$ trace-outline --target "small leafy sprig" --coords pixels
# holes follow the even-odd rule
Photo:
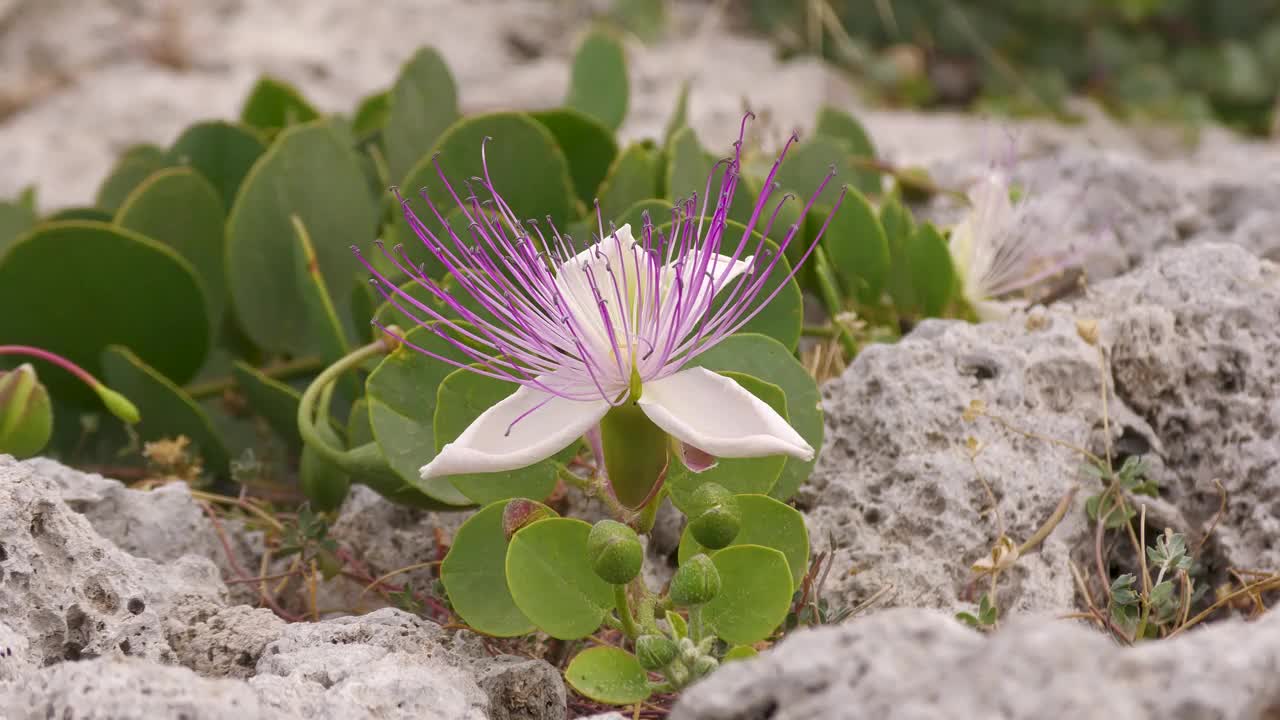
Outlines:
[[[328,524],[324,517],[312,511],[309,504],[304,504],[298,511],[295,522],[285,525],[281,537],[281,545],[274,554],[280,559],[300,553],[304,566],[314,560],[326,580],[333,578],[342,570],[343,564],[338,555],[338,543],[328,535]]]
[[[1159,489],[1157,481],[1147,476],[1147,466],[1141,456],[1128,456],[1118,471],[1113,471],[1104,463],[1087,462],[1082,467],[1083,472],[1101,481],[1106,486],[1104,490],[1086,499],[1086,511],[1090,519],[1096,521],[1102,516],[1106,529],[1117,529],[1123,527],[1137,515],[1131,504],[1116,496],[1120,492],[1157,498]]]

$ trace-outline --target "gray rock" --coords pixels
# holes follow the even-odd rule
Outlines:
[[[169,639],[177,662],[205,676],[247,678],[253,676],[265,648],[284,632],[285,623],[269,609],[238,605],[226,609],[200,622],[171,629]]]
[[[261,700],[253,688],[243,682],[203,678],[185,668],[158,664],[135,658],[103,658],[77,662],[64,662],[44,668],[14,683],[0,683],[0,715],[10,720],[46,720],[50,718],[74,718],[78,720],[154,720],[162,718],[185,718],[189,720],[301,720],[315,717],[273,709]]]
[[[1079,605],[1069,563],[1073,560],[1093,574],[1092,538],[1082,503],[1101,486],[1080,473],[1081,455],[1064,447],[1025,437],[985,418],[966,423],[961,414],[973,399],[1016,428],[1105,454],[1100,389],[1104,380],[1110,389],[1108,420],[1117,462],[1132,454],[1144,455],[1163,490],[1160,498],[1147,500],[1152,535],[1169,526],[1197,542],[1213,518],[1220,499],[1212,480],[1220,477],[1232,501],[1198,560],[1197,583],[1214,585],[1225,579],[1226,567],[1280,567],[1280,549],[1271,541],[1280,531],[1280,464],[1274,440],[1280,414],[1274,389],[1279,381],[1280,293],[1275,266],[1231,245],[1202,244],[1163,252],[1129,275],[1096,285],[1080,303],[1035,310],[1000,323],[925,322],[899,344],[866,348],[842,377],[825,385],[827,445],[798,501],[807,514],[816,550],[832,539],[837,550],[827,592],[840,605],[853,605],[887,586],[895,587],[891,604],[959,610],[974,601],[969,565],[985,557],[999,535],[979,476],[992,487],[1007,534],[1018,544],[1030,537],[1072,488],[1080,489],[1063,521],[1044,543],[1002,576],[998,597],[1001,610],[1067,612]],[[1106,362],[1076,333],[1076,319],[1098,318]],[[971,436],[983,445],[972,462],[965,444]]]
[[[0,684],[8,681],[15,680],[21,675],[33,669],[33,665],[28,658],[29,643],[26,638],[12,630],[8,625],[0,621]]]
[[[671,714],[672,720],[716,720],[840,718],[964,718],[1017,719],[1147,718],[1264,720],[1280,709],[1280,614],[1270,613],[1255,623],[1227,622],[1135,648],[1122,648],[1077,623],[1025,619],[1010,624],[987,638],[939,612],[893,609],[836,626],[798,632],[758,658],[729,664],[685,692]]]
[[[134,656],[166,661],[174,659],[166,637],[167,624],[193,622],[217,612],[226,602],[226,589],[215,566],[203,558],[184,556],[166,564],[131,556],[97,534],[86,519],[63,504],[58,486],[39,472],[40,467],[0,457],[0,615],[12,631],[28,640],[27,660],[36,665],[101,656]]]
[[[489,720],[563,720],[566,716],[566,690],[559,671],[545,661],[509,656],[501,656],[476,662],[471,668],[482,690],[488,695],[490,701]]]

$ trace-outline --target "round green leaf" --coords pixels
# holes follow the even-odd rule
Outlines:
[[[870,138],[862,124],[852,116],[829,106],[824,106],[819,111],[815,130],[816,134],[830,137],[844,141],[852,157],[871,159],[875,158],[875,150]],[[852,174],[843,181],[865,193],[879,193],[882,187],[881,176],[874,170],[859,168],[855,165],[851,166]]]
[[[296,88],[285,82],[269,76],[263,76],[254,86],[247,97],[241,112],[241,119],[245,124],[258,129],[271,131],[316,119],[319,115],[316,109],[306,100]]]
[[[435,457],[435,403],[439,384],[455,370],[455,366],[423,354],[406,345],[401,345],[384,359],[367,379],[366,388],[372,430],[384,457],[399,477],[440,502],[456,506],[469,506],[473,502],[444,477],[424,483],[420,478],[419,469]],[[404,339],[420,348],[459,363],[467,363],[470,359],[461,351],[426,327],[417,327],[408,332]]]
[[[604,219],[606,233],[609,221],[620,217],[627,208],[642,200],[654,197],[658,192],[659,153],[646,145],[637,143],[629,146],[615,159],[599,189],[597,196],[600,204],[600,217]],[[592,228],[595,226],[594,210],[590,212]]]
[[[534,112],[530,115],[550,131],[567,159],[569,170],[578,199],[587,207],[592,207],[597,189],[605,177],[618,152],[612,131],[602,125],[596,120],[576,110],[563,108],[552,110]]]
[[[439,383],[433,424],[436,452],[459,436],[485,411],[513,394],[519,387],[511,383],[480,375],[467,369],[456,369]],[[556,469],[554,461],[546,460],[524,468],[500,472],[453,475],[447,478],[462,494],[475,503],[485,503],[516,497],[540,499],[550,495],[556,484]]]
[[[775,455],[755,458],[719,458],[715,466],[700,473],[689,472],[679,461],[673,461],[669,467],[666,485],[673,503],[682,510],[688,509],[693,492],[706,483],[717,483],[735,494],[752,493],[768,493],[778,480],[785,464],[786,456]],[[752,376],[733,372],[720,372],[765,402],[785,419],[787,415],[787,400],[781,388]]]
[[[363,243],[374,236],[379,212],[368,191],[356,156],[333,129],[320,122],[287,129],[258,161],[243,182],[228,221],[227,274],[232,305],[249,338],[264,349],[301,355],[308,346],[305,303],[295,274],[285,269],[294,267],[296,232],[292,219],[295,215],[308,231],[325,284],[334,297],[349,298],[359,267],[350,250],[352,243]],[[348,309],[344,307],[339,317],[348,334],[352,325]]]
[[[0,202],[0,253],[4,250],[8,245],[36,224],[37,217],[32,209],[21,203]]]
[[[300,450],[302,443],[297,423],[297,416],[300,393],[293,388],[264,374],[255,368],[236,359],[233,363],[232,374],[250,409],[265,420],[268,425],[295,451]],[[361,444],[352,440],[353,445]]]
[[[671,139],[668,150],[668,162],[665,184],[667,197],[674,202],[686,198],[695,193],[701,199],[705,193],[708,176],[715,162],[710,153],[703,148],[692,128],[685,127],[675,132]],[[741,184],[735,194],[742,193]],[[718,187],[713,186],[712,192],[718,191]]]
[[[570,87],[565,102],[566,106],[583,112],[615,130],[620,127],[627,114],[629,85],[625,54],[622,41],[604,30],[596,29],[587,33],[576,50],[571,69]]]
[[[755,494],[737,495],[742,524],[738,534],[730,545],[756,545],[773,548],[782,552],[787,559],[795,589],[799,589],[807,570],[809,551],[809,542],[803,515],[794,508],[765,495]],[[686,527],[681,539],[678,552],[678,559],[681,564],[688,558],[708,551],[700,545]]]
[[[759,654],[754,647],[742,645],[736,645],[727,650],[721,662],[728,662],[752,659],[758,656]]]
[[[95,201],[96,206],[111,212],[117,210],[128,195],[149,176],[168,165],[167,161],[162,150],[156,146],[143,144],[127,149],[118,160],[99,189]]]
[[[766,638],[784,621],[789,611],[793,594],[790,569],[783,553],[775,549],[754,545],[735,545],[716,552],[711,558],[721,576],[722,588],[719,594],[702,608],[703,620],[721,639],[733,644],[750,645]]]
[[[349,352],[349,345],[324,277],[319,268],[319,261],[311,234],[301,219],[295,216],[292,220],[293,238],[295,243],[293,255],[294,277],[304,311],[303,322],[306,340],[305,347],[308,351],[316,353],[327,362],[335,362]]]
[[[816,451],[822,448],[824,437],[824,426],[820,395],[816,382],[786,347],[772,338],[757,334],[741,333],[730,337],[694,359],[690,366],[701,366],[719,372],[738,372],[747,374],[778,386],[785,393],[789,423]],[[781,475],[769,494],[776,498],[787,500],[808,477],[816,460],[804,461],[793,458],[787,458]]]
[[[362,396],[353,403],[349,415],[346,427],[346,431],[349,445],[355,447],[375,441],[370,420],[369,404],[367,398]]]
[[[648,698],[651,693],[646,673],[635,656],[616,647],[597,646],[586,649],[573,658],[565,672],[565,679],[579,694],[598,702],[614,705],[624,705],[638,703]]]
[[[225,215],[222,202],[209,182],[189,168],[169,168],[155,173],[134,189],[117,212],[115,223],[165,244],[187,260],[199,276],[205,295],[212,328],[220,328],[226,301],[225,265],[224,261]]]
[[[509,545],[506,557],[506,579],[516,605],[538,628],[558,639],[569,640],[587,636],[599,627],[606,613],[613,609],[613,588],[594,573],[586,556],[586,541],[592,526],[578,519],[553,518],[536,522],[515,533]]]
[[[533,632],[535,627],[516,605],[508,588],[506,573],[506,559],[508,552],[508,541],[504,534],[503,517],[506,501],[499,501],[486,506],[464,522],[455,535],[448,554],[441,566],[441,577],[451,605],[467,624],[481,632],[500,637],[513,637]]]
[[[182,389],[144,362],[126,347],[110,346],[102,353],[102,364],[107,385],[128,398],[138,407],[142,418],[134,427],[140,439],[146,441],[175,438],[181,434],[191,439],[195,451],[204,459],[205,468],[220,477],[229,477],[229,455],[222,439],[217,433],[205,412]]]
[[[92,222],[62,222],[43,225],[10,246],[0,259],[0,307],[10,309],[0,313],[0,338],[9,343],[34,345],[61,354],[95,375],[101,375],[101,352],[112,343],[127,346],[148,364],[176,383],[190,380],[203,363],[209,344],[209,328],[204,297],[192,266],[171,249],[128,230]],[[36,361],[37,370],[54,398],[95,410],[101,405],[95,394],[64,371]]]
[[[189,166],[205,177],[218,193],[224,210],[230,210],[241,184],[255,162],[266,151],[266,146],[256,132],[247,127],[223,121],[209,121],[196,124],[188,128],[177,138],[166,155],[171,164]]]
[[[114,221],[114,214],[97,207],[69,207],[58,211],[45,218],[44,222],[56,222],[77,220],[110,223]]]
[[[352,131],[358,138],[365,138],[382,130],[386,123],[390,108],[390,91],[382,91],[366,96],[358,105],[352,120]]]
[[[535,218],[541,222],[548,215],[558,224],[565,222],[572,214],[573,192],[566,159],[549,131],[524,113],[501,112],[466,117],[451,126],[441,137],[435,147],[440,168],[460,197],[466,198],[466,184],[473,177],[484,177],[482,146],[493,185],[520,219]],[[408,196],[426,186],[430,198],[445,215],[457,205],[441,181],[431,156],[422,158],[401,184]],[[412,232],[402,218],[397,215],[397,238],[413,238]],[[415,200],[422,217],[434,217],[420,200]],[[481,188],[475,187],[478,193],[485,195]]]
[[[874,209],[861,193],[851,189],[840,206],[831,218],[821,241],[836,273],[850,294],[864,305],[877,305],[887,280],[890,267],[890,253],[887,238]]]
[[[910,270],[911,282],[918,311],[928,318],[940,316],[952,299],[956,284],[955,273],[947,242],[932,224],[925,224],[918,228],[908,243],[905,254],[906,261]]]
[[[802,208],[830,171],[832,165],[836,166],[837,174],[818,197],[814,206],[831,208],[840,192],[841,179],[852,173],[854,167],[850,161],[851,151],[843,141],[823,136],[815,136],[808,140],[795,145],[790,149],[776,176],[776,180],[780,187],[795,194],[797,200],[790,203]]]
[[[391,178],[403,178],[431,150],[442,133],[460,117],[454,80],[446,63],[437,51],[425,46],[419,50],[404,64],[388,98],[388,114],[382,134]]]

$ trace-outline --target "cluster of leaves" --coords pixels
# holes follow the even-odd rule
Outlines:
[[[793,52],[816,52],[857,72],[888,100],[915,105],[963,105],[1014,113],[1051,113],[1065,117],[1064,102],[1071,92],[1091,95],[1121,116],[1198,124],[1213,119],[1257,135],[1271,132],[1280,80],[1280,7],[1275,0],[1072,0],[1050,3],[1029,3],[1013,0],[896,0],[872,3],[855,0],[820,0],[801,4],[784,0],[753,0],[749,9],[755,25]]]
[[[564,107],[528,113],[511,111],[461,116],[451,72],[434,49],[424,48],[407,60],[391,88],[364,99],[351,115],[321,113],[289,84],[266,76],[252,88],[237,122],[211,120],[188,127],[169,147],[142,145],[126,151],[101,185],[95,204],[39,216],[34,190],[0,206],[0,304],[26,310],[0,316],[0,339],[49,349],[74,361],[132,399],[142,414],[134,437],[111,416],[102,415],[98,399],[47,363],[33,362],[51,395],[56,426],[47,452],[74,463],[121,466],[120,451],[144,441],[187,436],[212,481],[231,480],[233,459],[249,450],[274,468],[273,477],[301,476],[300,487],[318,510],[331,509],[343,499],[353,475],[396,501],[436,508],[475,506],[514,496],[545,497],[555,483],[555,461],[512,473],[454,478],[421,487],[416,470],[510,388],[399,348],[370,369],[371,356],[324,390],[306,443],[297,421],[302,389],[322,370],[373,339],[368,318],[411,329],[414,323],[376,295],[349,249],[355,243],[377,262],[372,239],[409,245],[417,241],[387,187],[428,188],[433,200],[450,207],[432,160],[456,183],[480,174],[480,147],[488,136],[487,169],[518,215],[551,219],[577,237],[592,237],[598,201],[604,223],[663,223],[674,202],[702,189],[716,160],[685,123],[689,95],[682,95],[663,139],[620,146],[614,135],[629,105],[624,47],[612,33],[595,29],[581,38]],[[884,195],[872,144],[855,119],[832,109],[821,110],[815,134],[792,148],[777,181],[783,189],[805,198],[833,165],[853,185],[839,213],[830,213],[840,188],[834,182],[804,218],[796,201],[783,205],[774,235],[798,225],[797,252],[827,224],[814,268],[785,283],[769,306],[735,338],[697,361],[712,370],[750,375],[745,384],[787,415],[812,445],[822,440],[814,385],[793,358],[799,342],[804,292],[824,298],[833,318],[850,309],[881,321],[885,337],[897,334],[901,318],[940,314],[953,307],[954,279],[943,236],[930,225],[917,226],[902,201],[903,182]],[[722,462],[724,482],[737,492],[760,492],[775,485],[778,498],[792,494],[811,464],[779,459]],[[729,231],[741,231],[773,157],[749,147]],[[428,330],[414,329],[411,341],[450,357],[460,355]],[[444,268],[430,269],[447,286]]]

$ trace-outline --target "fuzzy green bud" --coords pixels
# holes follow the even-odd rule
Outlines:
[[[553,510],[539,502],[522,498],[510,500],[504,508],[502,522],[504,535],[508,541],[520,530],[540,520],[558,516]]]
[[[650,671],[662,669],[671,663],[677,656],[678,648],[675,642],[665,636],[653,634],[649,634],[638,637],[635,644],[636,655],[642,667]]]
[[[737,498],[728,490],[722,486],[714,483],[705,483],[695,490],[690,499],[689,506],[689,528],[694,538],[703,546],[710,549],[720,549],[729,545],[737,536],[741,528],[741,513]]]
[[[634,530],[619,522],[612,520],[601,520],[594,525],[589,534],[587,542],[587,553],[589,561],[597,575],[610,584],[621,585],[628,583],[640,573],[643,561],[643,547]]]
[[[695,677],[702,677],[708,675],[717,668],[719,663],[715,658],[708,656],[701,656],[693,663],[692,670]]]
[[[0,452],[11,454],[19,458],[31,457],[44,448],[52,434],[52,409],[47,391],[39,381],[33,367],[29,364],[24,364],[11,371],[0,371]]]
[[[671,581],[669,592],[670,598],[675,605],[681,607],[693,607],[707,603],[719,593],[721,586],[721,580],[717,569],[711,559],[704,554],[698,554],[691,558],[677,569]]]

